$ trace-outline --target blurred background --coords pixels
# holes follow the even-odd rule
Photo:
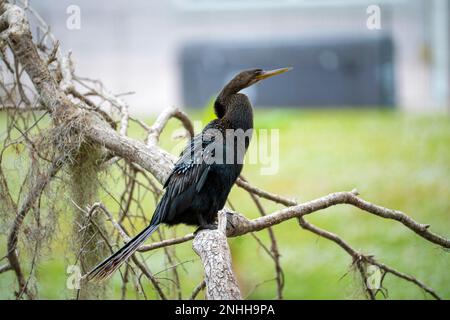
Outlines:
[[[450,163],[449,26],[450,4],[447,0],[375,1],[339,0],[200,0],[134,1],[41,0],[30,2],[49,24],[65,51],[72,50],[77,75],[101,80],[111,92],[124,93],[132,114],[150,123],[158,112],[169,106],[185,107],[192,119],[206,122],[212,118],[212,99],[222,87],[238,70],[256,67],[273,68],[292,66],[291,72],[252,87],[246,91],[255,106],[255,127],[280,130],[280,165],[276,176],[261,176],[258,164],[246,165],[243,173],[251,183],[265,189],[303,202],[333,192],[357,188],[365,199],[383,206],[401,210],[420,222],[431,224],[431,230],[448,237],[450,228]],[[341,236],[356,248],[400,270],[418,277],[446,298],[450,298],[450,260],[448,253],[424,241],[397,223],[382,220],[346,206],[337,206],[309,217],[309,221]],[[288,299],[342,299],[363,297],[355,275],[348,272],[351,259],[340,248],[301,229],[294,220],[275,227],[285,278],[284,297]],[[244,298],[271,299],[275,297],[274,268],[270,258],[251,236],[230,239],[234,266]],[[75,259],[62,257],[67,252],[63,230],[70,230],[71,217],[61,216],[52,249],[43,256],[39,271],[39,289],[43,298],[72,298],[73,291],[66,288],[66,267]],[[177,246],[177,256],[182,263],[183,296],[187,297],[202,278],[201,266],[189,243]],[[429,299],[420,289],[387,275],[388,298]],[[248,195],[234,187],[229,198],[237,210],[252,218],[260,215]],[[155,251],[147,255],[153,272],[164,277],[163,253]],[[0,297],[8,298],[16,283],[13,274],[0,276]],[[162,137],[162,146],[173,151],[172,131],[180,127],[172,121]],[[111,288],[115,298],[121,297],[119,275],[115,275]],[[103,178],[118,190],[127,187],[112,175]],[[72,28],[68,20],[79,8],[80,28]],[[116,204],[104,193],[100,199],[114,212]],[[142,206],[150,215],[155,205],[149,198]],[[191,228],[181,226],[176,228],[178,236],[191,232]],[[268,211],[280,209],[278,205],[264,202]],[[263,242],[269,243],[267,232],[258,232]],[[0,124],[6,128],[6,120],[2,116]],[[143,138],[131,128],[131,135]],[[149,288],[148,297],[155,297]]]
[[[203,106],[237,70],[254,67],[273,68],[293,65],[295,71],[270,83],[264,83],[251,89],[250,93],[256,105],[265,106],[281,105],[295,107],[348,106],[356,107],[381,106],[423,111],[448,111],[450,71],[449,60],[449,3],[444,0],[386,0],[377,2],[360,0],[190,0],[148,1],[144,0],[95,2],[87,0],[33,1],[33,4],[48,22],[65,50],[73,49],[77,72],[82,75],[100,78],[115,92],[136,92],[128,98],[133,112],[150,113],[172,105],[191,107]],[[79,29],[69,26],[71,17],[78,9],[81,15]],[[373,5],[379,9],[378,13],[374,11]]]

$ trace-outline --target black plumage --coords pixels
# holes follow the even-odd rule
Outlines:
[[[247,97],[239,91],[263,79],[288,71],[288,67],[270,71],[264,71],[260,69],[254,69],[241,72],[226,85],[217,97],[214,107],[217,118],[213,120],[203,129],[201,133],[192,138],[178,160],[164,185],[165,192],[157,206],[149,226],[137,235],[118,251],[94,268],[87,276],[87,280],[98,280],[109,277],[162,223],[169,225],[184,224],[197,226],[201,229],[215,227],[214,223],[217,216],[217,212],[223,208],[229,193],[233,185],[241,172],[243,165],[243,159],[251,138],[253,123],[253,115],[251,103]]]

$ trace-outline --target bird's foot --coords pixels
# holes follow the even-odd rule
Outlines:
[[[194,235],[197,235],[197,233],[203,230],[216,230],[218,227],[218,225],[213,223],[209,224],[205,224],[200,226],[194,231]]]

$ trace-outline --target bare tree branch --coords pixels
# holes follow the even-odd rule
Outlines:
[[[158,144],[159,138],[167,123],[172,117],[178,119],[183,125],[190,137],[194,137],[194,129],[192,124],[189,118],[184,112],[177,108],[173,107],[174,108],[168,108],[163,111],[158,117],[152,127],[150,127],[148,131],[149,131],[147,139],[147,145],[152,146]]]
[[[194,251],[200,256],[205,270],[206,294],[206,298],[212,300],[241,300],[241,294],[232,269],[231,256],[226,235],[226,228],[227,220],[225,211],[219,213],[219,222],[217,230],[203,231],[198,232],[193,242]]]
[[[16,250],[17,246],[19,230],[27,213],[40,196],[42,192],[51,179],[58,171],[61,167],[63,163],[63,159],[58,159],[50,168],[47,173],[36,177],[34,183],[30,189],[28,196],[25,200],[17,213],[12,227],[8,237],[7,246],[7,255],[9,264],[14,271],[18,280],[19,288],[18,297],[23,292],[31,299],[33,299],[33,295],[27,288],[25,278],[22,271]]]
[[[0,266],[0,274],[14,269],[12,267],[10,264],[6,264],[2,266]]]
[[[204,280],[202,280],[199,285],[195,287],[189,299],[190,300],[195,300],[195,299],[200,292],[201,291],[205,289],[206,285],[206,281]]]
[[[131,258],[132,260],[138,267],[142,272],[150,281],[156,290],[158,294],[161,298],[163,300],[167,300],[167,299],[158,282],[156,279],[144,264],[140,262],[136,255],[132,255]]]
[[[273,259],[275,267],[276,277],[275,277],[277,285],[277,299],[283,299],[284,275],[283,269],[282,269],[280,261],[280,255],[276,238],[275,234],[271,226],[267,228],[271,242],[271,246],[269,254],[272,259]],[[252,192],[248,192],[258,209],[258,210],[262,216],[266,216],[266,213],[258,197]],[[240,178],[243,179],[243,177]]]
[[[281,216],[277,216],[269,217],[262,225],[274,223],[279,219],[289,219],[292,215],[296,215],[299,210],[303,212],[301,215],[303,215],[338,204],[349,204],[368,212],[383,218],[395,220],[400,222],[414,232],[431,242],[439,245],[445,248],[450,248],[450,240],[446,238],[429,231],[430,224],[423,224],[419,223],[401,211],[394,210],[373,204],[358,197],[359,193],[356,189],[350,192],[340,192],[334,193],[316,200],[299,205],[296,201],[285,198],[265,191],[252,186],[242,180],[238,180],[237,185],[259,196],[283,205],[288,206],[297,207],[297,209],[285,211]],[[261,223],[254,221],[255,225]],[[270,223],[268,220],[272,220]]]

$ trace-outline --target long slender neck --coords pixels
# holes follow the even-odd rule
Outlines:
[[[228,128],[233,129],[242,129],[245,131],[249,129],[253,128],[253,112],[251,104],[247,96],[243,94],[239,93],[235,93],[225,97],[219,95],[215,102],[215,112],[218,118],[224,122]]]
[[[234,79],[227,84],[218,95],[214,104],[214,108],[217,118],[226,120],[234,124],[233,127],[241,128],[242,126],[247,127],[253,127],[253,114],[250,102],[245,95],[238,92],[246,87],[243,83]],[[243,118],[247,118],[246,123],[241,123]]]
[[[229,83],[222,89],[222,90],[217,97],[214,105],[215,113],[216,115],[219,119],[224,117],[226,113],[227,109],[227,105],[229,104],[230,96],[231,96],[237,93],[237,92],[241,89],[236,86],[234,82],[233,81]]]
[[[238,92],[248,86],[245,82],[241,81],[240,78],[235,78],[226,85],[219,94],[215,102],[214,107],[217,117],[227,123],[227,127],[230,127],[234,129],[241,129],[245,130],[253,128],[253,114],[251,104],[246,95],[240,93]]]

